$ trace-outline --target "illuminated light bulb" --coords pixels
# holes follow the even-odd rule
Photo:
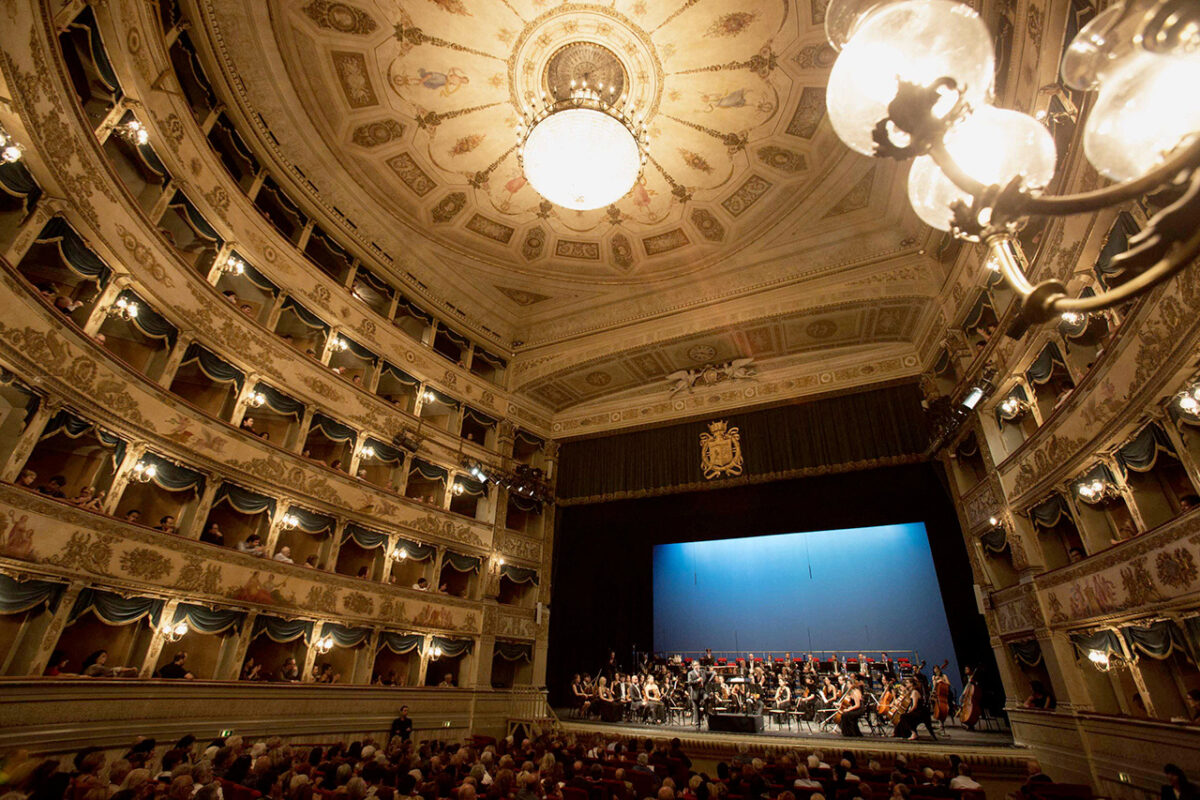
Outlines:
[[[1179,398],[1178,405],[1184,411],[1190,414],[1194,414],[1198,411],[1200,411],[1200,402],[1193,395],[1185,394]]]
[[[994,527],[999,524],[999,520],[995,516],[991,516],[988,520],[989,525]]]
[[[1109,659],[1106,652],[1098,650],[1090,650],[1088,653],[1089,660],[1094,664],[1098,666],[1107,667],[1109,663]]]
[[[362,451],[362,455],[366,458],[373,458],[376,454],[375,448],[369,445],[363,447]]]
[[[408,556],[407,550],[404,548],[399,548],[394,554],[397,560],[405,560]]]
[[[260,392],[255,392],[251,394],[248,402],[253,408],[261,407],[266,402],[266,398],[264,394]]]
[[[1085,122],[1083,141],[1085,154],[1097,171],[1115,181],[1132,180],[1143,176],[1159,165],[1175,150],[1200,136],[1200,103],[1186,100],[1187,87],[1200,85],[1200,58],[1140,52],[1126,59],[1102,80],[1096,102]]]
[[[1053,138],[1047,129],[1033,118],[1020,112],[986,106],[976,111],[949,131],[944,138],[945,149],[963,171],[985,185],[1005,185],[1020,174],[1026,188],[1042,188],[1053,178],[1057,155]],[[913,161],[908,180],[909,201],[919,217],[933,228],[950,231],[953,216],[950,207],[957,199],[969,204],[972,199],[945,176],[931,156],[921,156]]]
[[[973,9],[951,0],[909,0],[877,7],[858,21],[831,71],[826,97],[830,120],[838,136],[853,150],[872,156],[877,148],[871,134],[877,123],[888,116],[887,107],[896,96],[901,81],[927,87],[945,76],[954,80],[968,105],[977,108],[985,103],[992,86],[995,58],[988,29]],[[942,117],[950,110],[942,108]]]
[[[9,139],[6,143],[0,136],[0,144],[3,144],[0,148],[0,162],[8,164],[14,163],[20,160],[22,156],[22,148],[14,142]]]
[[[1067,311],[1061,314],[1061,320],[1070,325],[1077,325],[1084,320],[1084,316],[1076,312]]]

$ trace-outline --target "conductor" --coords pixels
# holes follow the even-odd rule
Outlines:
[[[701,705],[703,698],[703,677],[698,663],[693,661],[686,676],[686,682],[693,713],[694,723],[698,728],[701,724]]]

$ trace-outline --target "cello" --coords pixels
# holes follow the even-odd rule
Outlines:
[[[968,666],[964,671],[966,675],[966,679],[960,702],[958,717],[961,723],[971,731],[978,720],[982,710],[980,705],[974,673]]]
[[[948,658],[941,666],[934,666],[932,709],[934,718],[943,725],[950,712],[950,681],[943,671],[949,662]]]

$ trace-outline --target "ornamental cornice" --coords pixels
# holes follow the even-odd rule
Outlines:
[[[5,572],[79,580],[119,591],[144,593],[196,603],[238,607],[282,616],[326,619],[391,628],[465,634],[479,634],[484,604],[282,563],[129,524],[7,485],[0,485],[0,566]]]

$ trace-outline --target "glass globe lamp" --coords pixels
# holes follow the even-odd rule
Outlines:
[[[957,124],[944,136],[945,149],[958,166],[971,177],[986,185],[1005,185],[1019,175],[1025,188],[1043,188],[1053,179],[1056,163],[1056,150],[1053,138],[1047,129],[1033,117],[1015,111],[984,106]],[[913,161],[908,180],[908,199],[919,217],[933,228],[950,231],[953,216],[951,205],[956,201],[971,203],[971,197],[948,179],[931,156],[921,156]]]
[[[576,210],[591,210],[608,206],[623,197],[635,184],[642,168],[642,154],[633,132],[623,123],[604,111],[587,108],[571,108],[553,113],[536,123],[527,136],[520,154],[525,176],[536,191],[554,204]]]
[[[1102,78],[1096,102],[1084,127],[1083,145],[1086,156],[1101,174],[1113,180],[1122,181],[1141,177],[1160,164],[1175,150],[1200,135],[1200,102],[1186,97],[1200,86],[1200,57],[1140,51],[1123,60]]]
[[[834,130],[847,146],[865,155],[874,155],[876,147],[871,134],[877,123],[888,116],[887,108],[896,95],[901,81],[928,88],[941,78],[952,78],[967,104],[975,108],[985,103],[993,86],[994,54],[988,29],[973,9],[952,0],[906,0],[875,6],[858,19],[831,72],[827,93],[827,107]],[[950,101],[935,107],[935,114],[945,115],[954,104]]]

